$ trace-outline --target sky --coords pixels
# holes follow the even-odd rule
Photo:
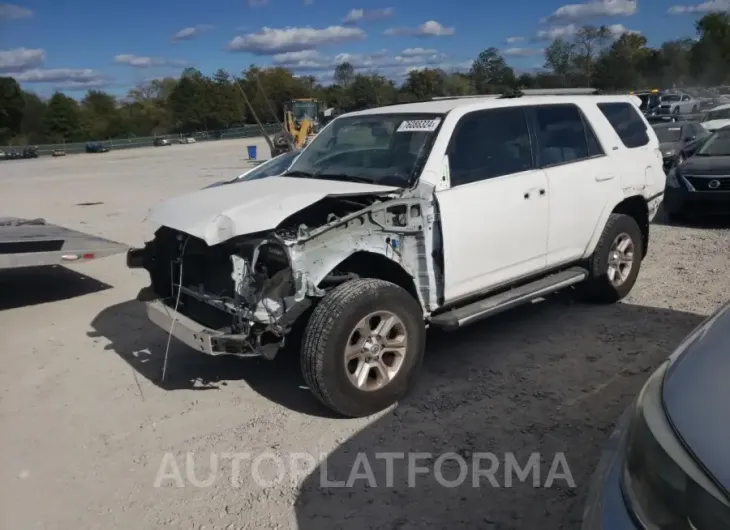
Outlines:
[[[100,88],[121,95],[137,84],[165,76],[178,76],[186,66],[195,67],[208,76],[221,67],[236,75],[251,65],[284,65],[299,75],[314,75],[322,82],[329,83],[335,65],[348,60],[362,72],[376,72],[399,81],[413,68],[438,67],[448,70],[467,69],[479,52],[490,47],[497,47],[515,69],[528,72],[544,65],[543,49],[555,37],[568,36],[583,24],[608,25],[616,36],[627,31],[641,32],[652,46],[674,38],[695,36],[694,22],[707,11],[730,11],[730,0],[712,0],[699,3],[695,0],[599,0],[567,4],[559,0],[512,0],[508,2],[469,0],[219,0],[203,3],[191,0],[95,2],[88,0],[17,0],[16,4],[0,2],[0,74],[15,77],[25,89],[46,95],[58,90],[78,95],[91,88]]]

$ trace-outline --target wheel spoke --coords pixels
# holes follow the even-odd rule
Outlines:
[[[373,331],[374,334],[380,337],[385,338],[396,323],[398,319],[393,315],[388,315],[381,318],[379,323]]]
[[[363,389],[367,386],[368,379],[370,374],[371,364],[363,361],[360,361],[354,375],[356,379],[358,388]]]
[[[381,387],[385,385],[390,382],[391,376],[391,369],[384,364],[381,359],[371,364],[371,369],[377,372],[377,378],[375,382],[375,387]]]
[[[625,254],[628,248],[631,246],[632,242],[630,238],[626,237],[620,241],[617,246],[618,251],[623,254]]]

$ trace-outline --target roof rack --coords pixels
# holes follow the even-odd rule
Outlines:
[[[462,99],[471,98],[494,99],[516,98],[526,96],[573,95],[596,95],[600,93],[599,89],[589,88],[558,88],[556,89],[518,89],[513,91],[509,91],[502,94],[491,94],[460,96],[450,96],[434,97],[430,100],[439,100]]]

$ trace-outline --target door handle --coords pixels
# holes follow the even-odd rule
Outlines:
[[[540,189],[539,191],[539,195],[541,196],[545,196],[546,192],[545,189]]]
[[[615,178],[615,176],[613,175],[597,175],[599,176],[595,176],[594,178],[596,182],[601,182],[611,180]]]

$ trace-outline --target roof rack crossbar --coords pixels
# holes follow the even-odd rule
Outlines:
[[[520,89],[513,91],[500,94],[490,94],[459,96],[444,96],[431,98],[431,100],[443,100],[458,99],[475,98],[490,99],[511,98],[527,96],[576,95],[595,95],[600,94],[600,90],[593,88],[559,88],[555,89]]]

